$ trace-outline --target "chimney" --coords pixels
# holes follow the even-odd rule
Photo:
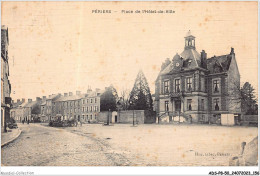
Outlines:
[[[91,87],[89,86],[88,85],[87,93],[91,93],[92,91]]]
[[[25,98],[22,98],[22,103],[26,102],[25,101]]]
[[[206,64],[207,60],[206,62],[207,58],[207,54],[204,49],[203,51],[202,49],[201,56],[201,65],[203,68],[207,68],[207,62]]]
[[[231,46],[231,50],[230,54],[236,54],[234,52],[234,48],[232,47]]]
[[[68,93],[64,93],[64,97],[67,97],[68,95]]]
[[[14,104],[14,100],[12,100],[11,103]]]
[[[32,101],[32,99],[28,99],[28,103],[31,103]]]
[[[42,99],[44,102],[46,100],[46,96],[43,96]]]
[[[17,99],[17,103],[20,103],[20,99]]]
[[[76,95],[80,95],[81,93],[81,91],[76,91]]]
[[[74,94],[71,92],[69,92],[69,96],[72,96]]]
[[[38,102],[42,100],[40,97],[36,97],[36,101]]]

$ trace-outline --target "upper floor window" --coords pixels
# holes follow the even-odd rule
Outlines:
[[[91,103],[93,103],[93,99],[91,97],[90,102]]]
[[[187,108],[190,112],[192,110],[192,106],[191,102],[192,104],[192,99],[188,99],[187,102]]]
[[[88,98],[87,100],[86,100],[88,104],[89,102]]]
[[[180,92],[180,79],[175,79],[175,92]]]
[[[220,109],[219,104],[219,98],[214,98],[213,100],[214,110],[218,111]]]
[[[187,91],[192,91],[192,78],[190,77],[188,78],[187,79],[187,83],[186,81],[187,85],[186,84],[187,87]]]
[[[95,98],[95,103],[97,103],[97,98]]]
[[[220,90],[220,85],[219,80],[213,80],[213,91],[214,93],[218,93]]]
[[[83,104],[85,104],[85,100],[83,98]]]
[[[164,93],[169,93],[169,80],[165,81],[164,82]]]
[[[205,78],[203,78],[205,77],[201,78],[201,91],[203,91],[204,93],[205,89],[205,84],[206,86],[205,82]]]
[[[169,101],[165,101],[165,111],[168,112],[169,110]]]

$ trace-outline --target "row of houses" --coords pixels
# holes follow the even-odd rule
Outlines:
[[[45,122],[52,120],[55,116],[59,115],[65,120],[72,118],[79,120],[82,120],[88,122],[97,122],[97,117],[100,110],[100,102],[101,90],[97,88],[94,92],[89,88],[86,93],[81,93],[80,91],[76,91],[76,95],[71,92],[62,94],[54,94],[47,96],[49,97],[44,96],[41,98],[36,96],[36,100],[28,99],[28,101],[18,99],[17,102],[13,102],[13,107],[11,110],[11,117],[15,119],[15,120],[19,122],[26,121],[32,121],[39,120]]]

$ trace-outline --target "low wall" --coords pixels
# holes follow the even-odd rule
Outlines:
[[[118,123],[133,123],[133,116],[134,118],[134,122],[139,124],[150,123],[155,123],[156,121],[156,113],[155,111],[137,110],[129,110],[127,111],[119,111],[118,114]]]
[[[241,124],[244,125],[248,125],[253,124],[257,126],[258,124],[258,115],[242,115],[241,118]]]
[[[112,122],[112,112],[106,111],[102,111],[104,112],[99,112],[97,119],[98,122],[107,123],[108,115],[109,117],[109,122]]]
[[[118,117],[119,123],[133,123],[133,116],[134,118],[134,123],[143,124],[144,122],[144,110],[131,110],[127,111],[119,111],[118,113]]]

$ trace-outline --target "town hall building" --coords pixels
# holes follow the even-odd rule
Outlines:
[[[185,119],[188,121],[196,123],[200,122],[205,123],[228,123],[228,121],[234,121],[230,123],[236,123],[241,113],[241,103],[239,100],[240,76],[235,56],[234,50],[232,47],[229,54],[207,58],[207,54],[203,49],[200,54],[196,51],[195,42],[195,38],[189,30],[185,38],[185,44],[184,51],[180,54],[175,55],[172,60],[166,60],[163,64],[160,72],[156,80],[155,89],[155,100],[154,105],[159,119],[167,118],[168,122],[174,121],[177,117]]]

